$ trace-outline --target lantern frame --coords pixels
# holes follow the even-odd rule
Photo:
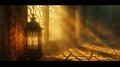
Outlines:
[[[33,17],[31,18],[31,21],[27,23],[25,28],[24,28],[24,31],[25,31],[25,40],[26,40],[26,43],[25,46],[24,45],[25,53],[24,53],[27,58],[29,58],[29,59],[40,59],[42,55],[42,30],[43,30],[43,28],[41,28],[38,22],[35,21],[34,14],[33,14]],[[38,46],[35,48],[33,46],[35,46],[35,43],[34,42],[31,42],[33,38],[33,37],[37,36],[37,41],[36,41],[37,42],[36,45]],[[31,45],[33,45],[33,46],[31,46],[31,48],[30,48],[30,45],[28,39],[31,36],[31,41],[30,42],[31,42]],[[37,34],[36,33],[37,33]]]

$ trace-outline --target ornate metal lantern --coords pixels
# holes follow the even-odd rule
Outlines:
[[[25,56],[30,59],[40,59],[42,55],[42,48],[41,50],[42,42],[42,34],[41,36],[42,32],[42,28],[38,25],[40,24],[36,22],[35,19],[34,14],[32,14],[31,22],[29,22],[26,24],[25,31],[26,42],[25,49]]]

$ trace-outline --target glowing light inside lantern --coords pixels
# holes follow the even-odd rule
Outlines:
[[[35,49],[38,48],[38,32],[29,32],[27,35],[27,40],[28,38],[27,43],[28,41],[28,47],[31,48]]]

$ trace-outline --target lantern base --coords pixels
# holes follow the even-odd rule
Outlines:
[[[42,51],[40,50],[31,50],[33,49],[29,50],[31,49],[27,50],[22,54],[24,55],[19,56],[17,60],[22,60],[31,61],[35,61],[39,59],[40,60],[42,56]]]

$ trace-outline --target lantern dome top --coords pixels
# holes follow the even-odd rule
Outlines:
[[[27,23],[25,29],[25,31],[29,30],[32,31],[41,31],[42,29],[40,26],[38,22],[36,22],[34,17],[32,17],[30,22]]]

